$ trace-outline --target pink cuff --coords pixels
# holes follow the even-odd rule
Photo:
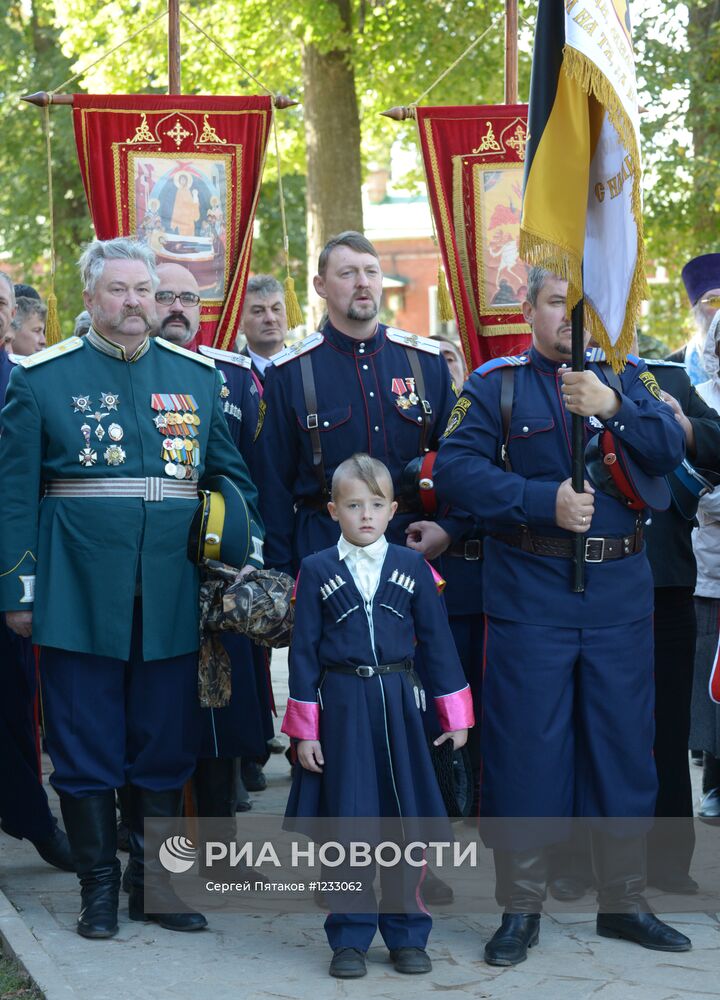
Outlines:
[[[286,711],[282,726],[281,731],[292,738],[303,740],[319,740],[319,706],[317,702],[298,701],[292,698],[288,698]]]
[[[460,690],[434,699],[439,721],[444,732],[453,731],[472,727],[475,723],[471,691],[468,684]]]

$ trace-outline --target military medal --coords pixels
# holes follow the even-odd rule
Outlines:
[[[91,401],[89,396],[84,395],[80,395],[76,397],[72,397],[72,403],[74,408],[74,412],[78,412],[85,413],[89,411],[91,407]]]
[[[220,397],[224,399],[230,396],[230,392],[228,388],[227,385],[223,385],[220,390]]]
[[[165,474],[178,480],[198,479],[195,467],[199,464],[199,446],[193,439],[197,437],[200,419],[197,413],[197,404],[192,394],[176,393],[153,393],[151,397],[151,406],[158,414],[152,419],[158,431],[163,437],[162,446],[162,456]]]
[[[109,445],[104,452],[104,457],[106,464],[113,466],[117,466],[125,462],[126,455],[124,449],[118,445]]]
[[[123,428],[119,424],[113,423],[109,426],[107,433],[111,441],[115,442],[119,442],[123,438],[124,434]]]
[[[407,387],[409,391],[408,400],[411,405],[415,405],[419,402],[419,398],[415,391],[415,378],[406,378],[405,380]]]
[[[81,465],[85,467],[89,467],[93,465],[97,462],[97,452],[89,447],[85,447],[79,454],[78,459]]]
[[[119,397],[119,393],[101,393],[100,395],[101,401],[101,406],[109,411],[118,409]]]

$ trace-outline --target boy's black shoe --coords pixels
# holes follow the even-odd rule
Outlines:
[[[396,949],[390,951],[390,958],[394,965],[395,970],[404,974],[418,974],[427,973],[432,970],[432,962],[424,949],[413,947],[405,947]]]
[[[357,949],[349,947],[342,947],[334,950],[333,957],[330,964],[329,971],[330,975],[337,978],[359,978],[365,976],[367,971],[365,953]]]
[[[485,963],[496,966],[509,966],[516,965],[526,960],[528,949],[538,943],[540,917],[539,913],[504,913],[502,919],[501,925],[487,944],[484,953]]]

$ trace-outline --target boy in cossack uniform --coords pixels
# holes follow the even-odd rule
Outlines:
[[[396,508],[390,472],[381,462],[361,453],[340,464],[333,475],[330,514],[343,531],[338,544],[303,559],[296,592],[296,629],[290,656],[290,695],[282,731],[297,741],[298,762],[286,814],[293,817],[444,817],[446,813],[429,754],[422,721],[425,693],[412,667],[417,643],[424,651],[428,680],[443,733],[434,743],[452,739],[456,748],[465,745],[468,727],[474,724],[470,689],[464,677],[432,570],[417,551],[388,543],[383,535]],[[372,870],[364,869],[368,913],[330,913],[324,926],[333,952],[330,974],[344,979],[365,975],[365,954],[378,927],[398,972],[427,973],[432,967],[425,949],[432,921],[426,910],[412,907],[412,912],[378,914],[372,883]],[[383,895],[390,895],[388,869],[382,868]]]

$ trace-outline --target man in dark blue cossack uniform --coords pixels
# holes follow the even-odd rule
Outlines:
[[[385,463],[391,474],[399,510],[388,528],[389,541],[414,548],[431,561],[443,554],[442,574],[448,573],[447,597],[453,626],[453,607],[464,621],[457,645],[466,674],[473,659],[475,631],[466,626],[469,614],[479,620],[480,598],[459,591],[456,603],[450,563],[470,568],[480,590],[479,543],[472,535],[474,524],[463,511],[431,513],[430,490],[417,489],[419,483],[432,486],[431,452],[437,447],[456,398],[447,366],[437,343],[378,323],[383,274],[376,250],[362,234],[350,231],[330,239],[320,255],[314,285],[327,307],[328,321],[320,331],[276,355],[267,372],[258,428],[255,470],[267,532],[265,555],[267,565],[295,574],[302,558],[337,543],[340,529],[327,512],[332,474],[339,464],[356,452],[365,452]],[[424,885],[426,900],[434,896],[436,883],[432,877]],[[450,901],[447,887],[433,901]]]
[[[683,459],[684,435],[670,408],[659,401],[654,376],[633,356],[617,382],[607,368],[591,363],[583,373],[570,372],[571,332],[566,313],[567,282],[537,267],[531,271],[524,313],[534,335],[528,355],[491,360],[471,375],[452,414],[434,471],[440,498],[468,509],[485,524],[485,606],[488,628],[483,698],[481,817],[652,817],[658,785],[653,760],[652,579],[642,540],[643,503],[634,511],[626,499],[586,485],[584,494],[571,489],[571,412],[586,417],[586,439],[601,433],[605,467],[632,467],[649,488]],[[625,938],[657,950],[681,951],[690,947],[690,941],[655,918],[643,898],[645,860],[643,838],[592,835],[599,890],[598,933]],[[539,916],[546,889],[546,851],[517,824],[504,844],[486,837],[495,850],[498,901],[506,906],[501,927],[486,948],[486,961],[499,965],[517,964],[538,939]],[[572,533],[586,535],[586,578],[584,594],[571,592]]]
[[[230,704],[223,708],[203,709],[203,733],[200,754],[195,774],[195,789],[199,816],[234,817],[236,802],[235,758],[267,758],[266,741],[273,737],[269,679],[264,650],[254,645],[247,636],[225,633],[221,639],[230,658],[232,695]],[[201,345],[197,349],[201,355],[212,359],[223,380],[219,395],[231,435],[252,475],[253,442],[258,416],[259,393],[258,384],[251,372],[251,358],[236,353]],[[155,294],[159,336],[185,348],[193,342],[200,325],[200,296],[197,281],[188,269],[179,264],[163,264],[158,267],[159,284]]]
[[[437,445],[455,401],[449,372],[435,342],[377,323],[383,275],[375,248],[362,234],[349,232],[330,240],[321,254],[314,286],[326,303],[329,318],[322,331],[275,355],[267,373],[257,438],[257,473],[267,525],[266,564],[293,573],[303,557],[336,543],[339,529],[327,513],[330,480],[337,465],[354,452],[365,452],[383,461],[390,469],[397,497],[401,492],[402,473],[412,459],[423,457]],[[468,524],[464,514],[435,518],[423,515],[416,495],[405,500],[400,496],[398,513],[391,526],[392,541],[414,547],[431,560],[443,552]]]

